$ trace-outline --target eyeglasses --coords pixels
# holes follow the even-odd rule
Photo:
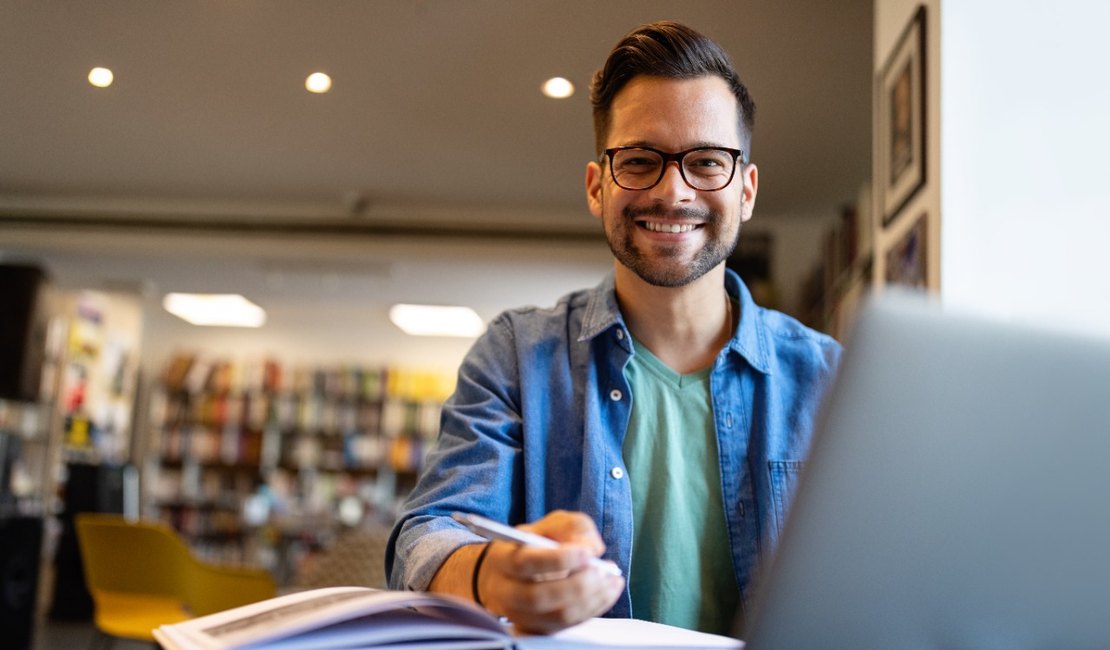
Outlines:
[[[627,190],[647,190],[658,184],[663,177],[667,166],[672,161],[677,162],[680,174],[686,184],[693,189],[703,191],[718,191],[728,186],[734,176],[738,160],[743,161],[744,155],[742,150],[719,147],[698,147],[674,153],[669,153],[648,147],[617,147],[604,150],[604,155],[609,157],[611,175],[616,185]]]

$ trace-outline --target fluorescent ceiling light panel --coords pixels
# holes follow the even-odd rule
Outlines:
[[[163,298],[163,306],[167,311],[192,324],[200,326],[261,327],[266,321],[266,314],[264,310],[241,295],[235,294],[200,294],[170,293]]]
[[[467,307],[402,304],[396,304],[390,308],[389,315],[391,321],[405,333],[416,336],[437,336],[474,338],[485,332],[485,324],[475,311]]]

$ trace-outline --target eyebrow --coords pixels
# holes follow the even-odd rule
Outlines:
[[[725,148],[729,149],[741,147],[734,147],[716,142],[706,141],[698,141],[688,146],[684,146],[677,151],[681,151],[698,148]],[[620,147],[636,147],[657,149],[663,151],[667,151],[652,141],[646,140],[637,140],[615,146]]]

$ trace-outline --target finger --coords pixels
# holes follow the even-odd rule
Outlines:
[[[586,550],[579,547],[568,547],[556,549],[521,548],[508,543],[494,542],[488,553],[479,578],[479,587],[486,607],[498,614],[515,616],[518,620],[551,619],[545,626],[565,626],[568,619],[580,617],[579,608],[587,612],[606,611],[611,602],[605,604],[606,591],[618,587],[623,590],[623,582],[619,578],[617,586],[607,585],[607,579],[614,576],[588,564],[590,556]],[[565,561],[565,557],[578,555],[576,560]]]
[[[592,553],[586,548],[576,545],[570,545],[549,549],[514,545],[510,543],[496,542],[486,559],[494,569],[515,580],[528,581],[540,581],[552,577],[563,577],[582,570],[588,566]]]
[[[558,581],[525,585],[518,591],[515,598],[510,601],[505,614],[522,630],[536,632],[552,632],[603,614],[610,609],[623,592],[625,579],[592,569]]]

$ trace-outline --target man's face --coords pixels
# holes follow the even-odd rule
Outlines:
[[[588,203],[592,214],[602,220],[608,243],[618,262],[652,285],[670,287],[686,286],[721,264],[734,250],[742,223],[751,217],[757,186],[756,166],[738,162],[734,179],[726,188],[716,191],[697,191],[684,182],[676,164],[669,164],[659,184],[647,190],[626,190],[614,184],[607,159],[587,164],[586,182]],[[612,105],[607,147],[646,146],[673,153],[700,146],[739,148],[738,105],[726,82],[716,75],[684,80],[642,76],[634,78],[616,95]]]

